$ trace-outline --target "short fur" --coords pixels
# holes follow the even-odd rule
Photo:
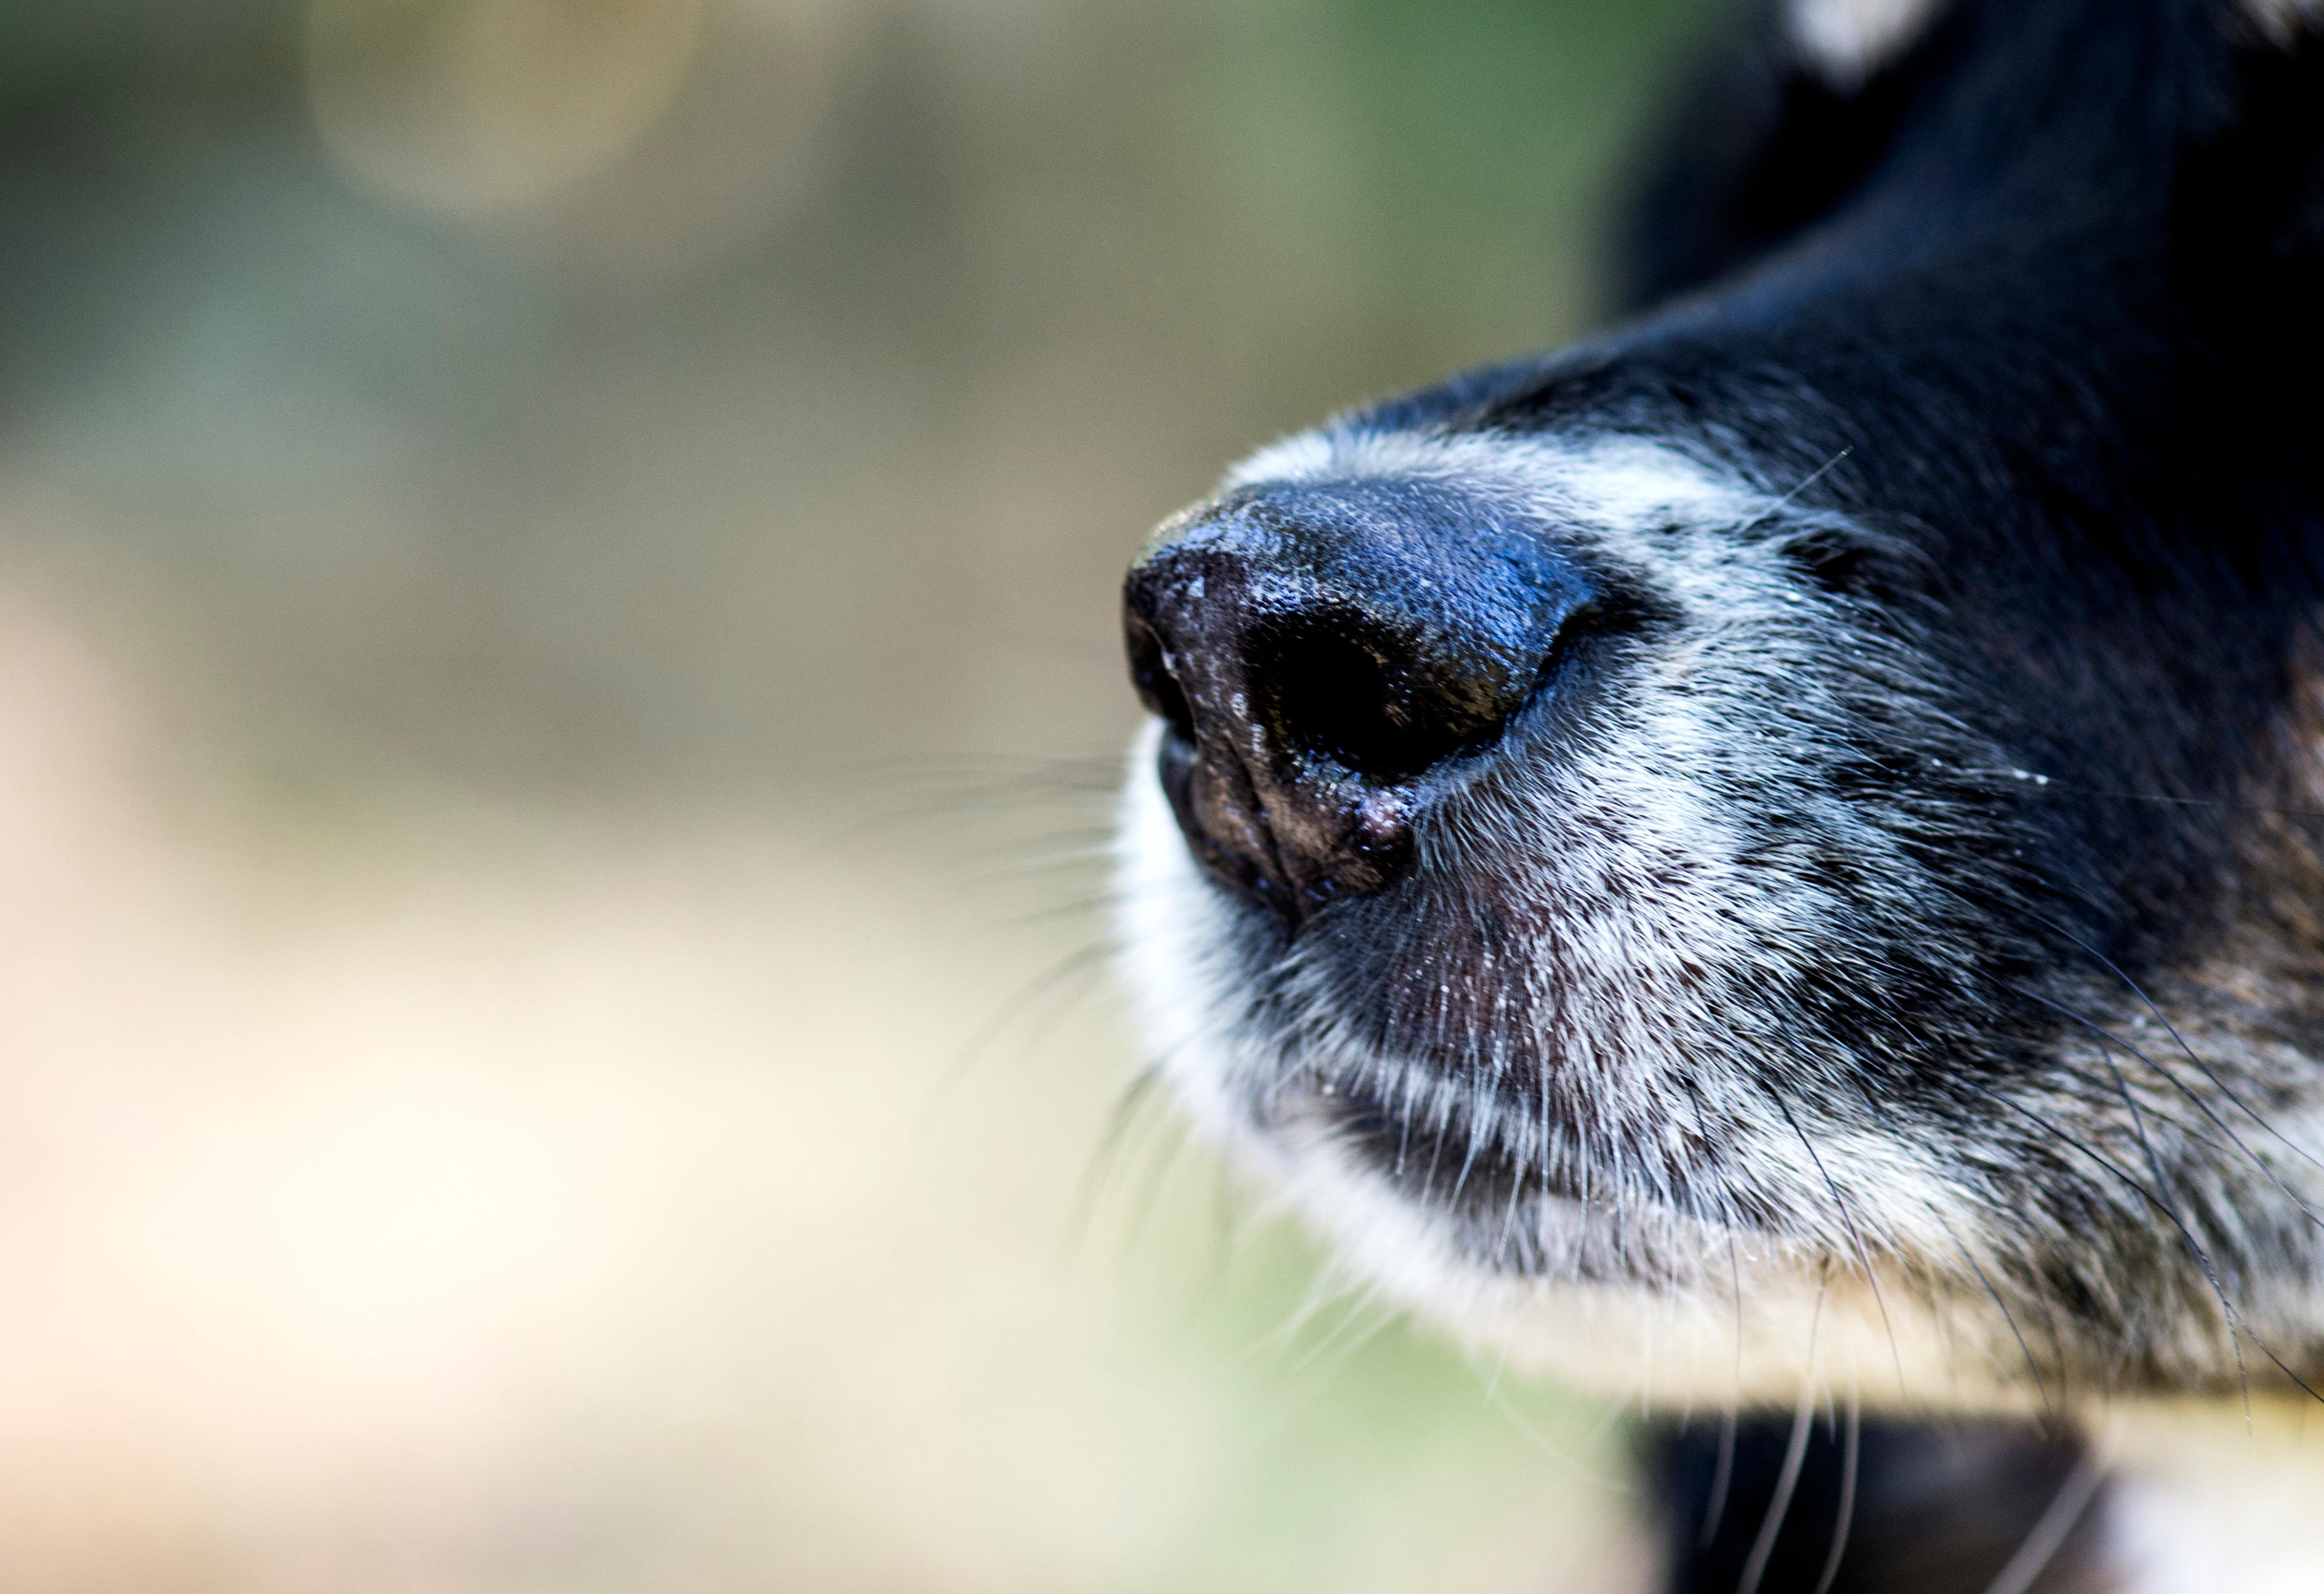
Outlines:
[[[1138,753],[1122,837],[1130,974],[1156,1052],[1205,1123],[1337,1241],[1350,1265],[1466,1337],[1676,1404],[1792,1412],[1805,1391],[1912,1413],[1978,1410],[2109,1423],[2140,1401],[2304,1402],[2324,1383],[2324,40],[2279,0],[2005,0],[1837,7],[1800,0],[1719,57],[1690,96],[1623,248],[1637,317],[1609,336],[1358,411],[1247,461],[1213,502],[1171,524],[1141,570],[1268,507],[1313,520],[1385,501],[1554,551],[1591,598],[1561,618],[1538,685],[1495,734],[1397,789],[1414,842],[1404,873],[1286,921],[1198,864],[1149,771],[1180,731],[1158,722]],[[2079,1516],[2026,1587],[2112,1587]]]

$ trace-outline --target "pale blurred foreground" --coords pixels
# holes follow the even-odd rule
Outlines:
[[[1553,1589],[1589,1586],[1618,1547],[1611,1444],[1572,1410],[1406,1341],[1333,1306],[1299,1323],[1307,1264],[1264,1233],[1222,1252],[1201,1177],[1176,1179],[1136,1239],[1116,1200],[1071,1244],[1075,1192],[1128,1065],[1103,1021],[1078,1022],[946,1089],[942,1075],[1030,959],[954,902],[957,884],[906,858],[768,829],[660,837],[541,814],[404,816],[371,857],[312,855],[219,825],[214,805],[163,811],[143,709],[53,615],[12,593],[0,612],[0,885],[9,906],[0,964],[0,1586],[14,1591],[1376,1589]]]

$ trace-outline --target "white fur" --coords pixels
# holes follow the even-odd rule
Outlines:
[[[1790,35],[1804,58],[1834,87],[1850,90],[1900,57],[1916,42],[1945,4],[1945,0],[1790,0],[1785,15]]]

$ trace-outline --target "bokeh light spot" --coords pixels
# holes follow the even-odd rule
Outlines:
[[[368,185],[429,206],[452,211],[488,211],[538,203],[616,162],[668,110],[695,59],[704,23],[704,0],[316,0],[308,15],[305,66],[309,100],[322,139],[337,159]]]

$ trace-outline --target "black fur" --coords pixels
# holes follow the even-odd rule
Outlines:
[[[2025,1588],[2033,1594],[2098,1594],[2107,1587],[2101,1564],[2107,1501],[2077,1478],[2089,1452],[2069,1437],[1997,1423],[1908,1423],[1867,1419],[1859,1424],[1854,1479],[1850,1479],[1845,1418],[1813,1417],[1788,1497],[1779,1493],[1794,1434],[1789,1420],[1751,1419],[1727,1432],[1717,1420],[1655,1430],[1645,1447],[1644,1469],[1655,1487],[1666,1547],[1670,1594],[1733,1594],[1758,1555],[1763,1594],[1982,1594],[2045,1526],[2060,1529],[2035,1547],[2056,1543]]]
[[[1740,218],[1702,240],[1670,232],[1670,254],[1637,246],[1637,280],[1653,289],[1690,285],[1718,271],[1722,285],[1601,341],[1397,403],[1396,413],[1455,428],[1713,430],[1772,472],[1806,475],[1846,449],[1809,496],[1894,526],[1911,542],[1913,571],[1890,571],[1867,554],[1854,579],[1941,614],[1921,635],[1958,675],[1976,721],[2037,771],[2070,771],[2074,789],[2231,802],[2267,757],[2293,681],[2293,649],[2324,591],[2324,450],[2315,443],[2324,325],[2324,49],[2240,53],[2228,48],[2221,5],[2087,0],[1962,0],[1934,42],[1863,92],[1912,102],[1856,126],[1812,89],[1784,98],[1812,135],[1744,105],[1741,125],[1699,125],[1673,169],[1694,211]],[[2211,894],[2232,825],[2191,821],[2165,803],[2047,799],[2028,814],[2060,901],[2099,904],[2075,926],[2134,974],[2209,928],[2189,905]],[[1895,136],[1858,148],[1865,172],[1822,198],[1829,171],[1779,196],[1764,193],[1795,141],[1874,134],[1894,120]]]
[[[2295,642],[2316,615],[2324,496],[2316,374],[2324,342],[2324,49],[2223,51],[2218,6],[1961,5],[1858,95],[1838,95],[1766,46],[1725,54],[1702,78],[1624,237],[1623,283],[1642,307],[1747,270],[1764,277],[1726,306],[1681,310],[1683,335],[1646,359],[1591,360],[1498,403],[1524,425],[1610,405],[1780,421],[1757,449],[1851,448],[1843,481],[1858,503],[1913,503],[1921,533],[1942,529],[1954,578],[1937,589],[1985,706],[2018,716],[2015,735],[2090,791],[2228,801],[2278,750]],[[1839,1436],[1816,1429],[1764,1589],[1982,1590],[2071,1476],[2077,1448],[2026,1430],[1873,1423],[1863,1431],[1859,1495],[1838,1575],[1825,1581],[1841,1492]],[[2205,915],[2232,825],[2189,822],[2188,806],[2089,797],[2061,802],[2044,857],[2075,899],[2113,905],[2083,928],[2137,972],[2212,932]],[[1659,1430],[1647,1456],[1666,1515],[1673,1594],[1736,1589],[1783,1474],[1788,1424],[1759,1417],[1729,1440],[1705,1424]],[[2095,1504],[2035,1587],[2102,1588]],[[1774,310],[1805,276],[1840,315],[1807,327]],[[1726,1496],[1715,1533],[1702,1536],[1715,1484]],[[1849,275],[1878,273],[1878,290],[1849,292]]]
[[[2264,1384],[2307,1392],[2324,1363],[2309,1283],[2324,1274],[2324,1156],[2275,1127],[2324,1102],[2324,42],[2266,37],[2240,0],[1950,0],[1867,81],[1820,78],[1771,20],[1744,32],[1701,76],[1621,244],[1631,321],[1573,349],[1471,372],[1347,416],[1171,526],[1131,576],[1131,631],[1179,821],[1220,893],[1168,998],[1205,1011],[1173,1026],[1253,1145],[1402,1201],[1457,1265],[1487,1278],[1715,1296],[1731,1265],[1740,1363],[1741,1237],[1814,1293],[1857,1274],[1975,1340],[2025,1407]],[[2064,1431],[1881,1423],[1863,1428],[1855,1526],[1831,1589],[1982,1589],[2078,1464]],[[1784,1464],[1790,1421],[1746,1420],[1715,1536],[1692,1537],[1720,1466],[1700,1425],[1661,1436],[1677,1589],[1732,1589]],[[1616,527],[1563,488],[1606,440],[1650,440],[1757,495],[1741,520]],[[1819,1426],[1761,1589],[1817,1589],[1840,1497],[1839,1438]],[[1703,856],[1654,839],[1652,801],[1600,792],[1627,780],[1718,805]],[[1879,1204],[1895,1165],[1940,1184],[1950,1251]],[[1621,598],[1525,609],[1535,634],[1484,648],[1545,562],[1570,591]],[[2037,1588],[2100,1588],[2096,1504]],[[1709,727],[1680,766],[1640,705],[1700,703]],[[1360,654],[1364,688],[1319,714],[1314,660]],[[1813,1173],[1769,1153],[1794,1135]],[[1406,749],[1374,767],[1354,746]]]

